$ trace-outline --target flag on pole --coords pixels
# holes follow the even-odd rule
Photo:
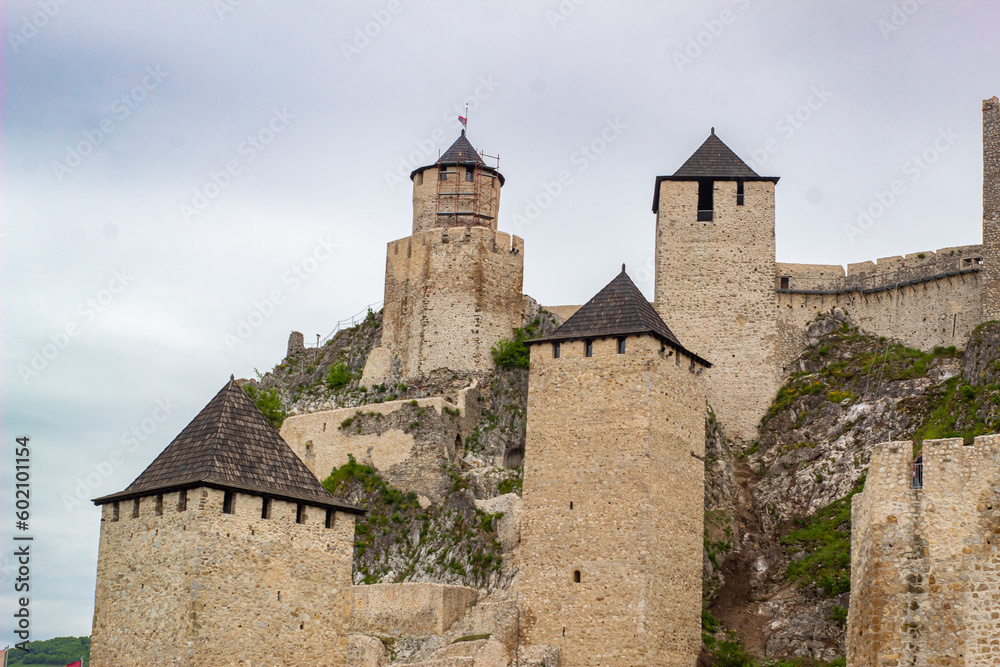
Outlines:
[[[82,667],[83,663],[82,662],[82,658],[74,662],[67,665],[65,666],[68,667]]]
[[[467,129],[467,117],[459,116],[458,115],[458,119],[463,126]]]

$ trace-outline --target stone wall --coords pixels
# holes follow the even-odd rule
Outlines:
[[[871,333],[900,341],[909,346],[929,351],[938,346],[963,347],[972,331],[981,321],[983,247],[976,245],[943,249],[849,265],[846,274],[842,266],[778,264],[776,268],[778,335],[778,357],[783,371],[806,347],[805,328],[820,313],[839,307],[847,312],[852,323]]]
[[[493,369],[492,346],[501,339],[510,337],[515,328],[521,326],[524,306],[522,295],[524,245],[522,238],[480,227],[429,230],[389,243],[387,253],[382,342],[401,360],[403,377],[409,378],[444,368],[459,372],[468,371],[487,372]]]
[[[997,96],[983,101],[982,109],[983,119],[983,212],[984,280],[983,321],[1000,320],[1000,101]]]
[[[345,665],[347,618],[350,610],[354,515],[336,511],[332,528],[326,528],[326,509],[305,506],[302,523],[296,523],[297,504],[272,499],[269,519],[262,519],[262,497],[236,492],[231,515],[222,512],[223,492],[213,488],[188,489],[186,510],[178,511],[179,492],[162,494],[162,515],[157,514],[157,495],[140,500],[138,517],[132,517],[133,501],[118,503],[118,520],[114,519],[115,503],[103,505],[91,657],[94,667],[119,667],[155,664],[190,665],[297,664],[301,662],[329,665]]]
[[[615,339],[594,340],[592,357],[584,357],[582,342],[562,342],[559,358],[553,358],[553,344],[532,345],[523,492],[521,567],[517,589],[522,609],[522,647],[549,645],[561,647],[561,665],[694,666],[700,647],[701,574],[703,519],[705,392],[702,378],[692,360],[664,348],[654,337],[629,336],[625,354],[617,354]]]
[[[472,165],[447,165],[444,171],[447,180],[439,181],[440,173],[437,165],[432,165],[413,173],[413,234],[437,228],[479,226],[496,231],[498,211],[502,184],[497,174],[490,168],[475,169]],[[472,181],[465,180],[470,169]]]
[[[286,417],[279,434],[320,481],[329,476],[332,470],[346,464],[350,454],[359,462],[376,468],[389,483],[405,491],[412,491],[431,501],[440,501],[451,483],[442,463],[454,463],[457,457],[463,455],[463,443],[478,421],[479,413],[477,384],[459,391],[458,401],[454,405],[442,397],[390,401],[353,408],[334,409]]]
[[[775,287],[774,184],[768,181],[745,182],[745,205],[736,205],[736,181],[714,182],[714,220],[706,222],[697,221],[698,182],[663,180],[660,185],[656,232],[656,284],[654,306],[684,346],[714,364],[707,372],[708,399],[730,434],[747,441],[756,437],[756,427],[780,384],[780,363],[776,355]]]
[[[922,451],[922,490],[913,488],[913,444],[908,441],[880,444],[874,449],[864,492],[853,497],[852,513],[851,601],[847,629],[847,665],[854,667],[888,667],[946,665],[983,667],[1000,663],[1000,622],[995,602],[1000,594],[1000,550],[991,543],[997,539],[1000,507],[1000,435],[976,437],[974,445],[964,447],[962,439],[925,440]]]
[[[464,616],[471,605],[475,604],[478,598],[478,592],[471,588],[431,583],[402,583],[354,586],[352,590],[353,600],[349,624],[351,631],[388,636],[409,635],[417,636],[442,635],[458,620]]]

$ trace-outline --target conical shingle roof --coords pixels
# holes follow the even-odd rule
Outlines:
[[[321,484],[275,430],[233,378],[222,389],[140,475],[123,491],[93,500],[97,504],[198,486],[229,489],[360,513],[359,509],[336,500]]]
[[[438,162],[444,164],[463,164],[472,163],[485,164],[482,158],[468,140],[464,128],[460,136],[441,156]]]
[[[707,366],[712,366],[707,361],[684,348],[670,329],[627,274],[623,264],[622,272],[550,335],[529,341],[528,343],[571,340],[580,340],[642,334],[651,334],[670,346],[687,354]]]
[[[743,178],[759,178],[758,174],[752,169],[715,134],[713,127],[711,134],[703,143],[673,175],[674,177],[697,178],[714,178],[720,180],[729,180]]]

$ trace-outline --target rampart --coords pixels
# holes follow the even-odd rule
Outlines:
[[[1000,435],[977,437],[973,445],[964,446],[961,438],[924,441],[921,469],[914,469],[913,444],[908,441],[884,443],[874,448],[864,491],[852,499],[851,603],[847,627],[847,664],[852,667],[888,667],[946,665],[983,667],[1000,663],[1000,613],[995,606],[1000,592],[1000,545],[994,545],[1000,532]]]
[[[224,512],[224,491],[203,487],[103,505],[91,662],[96,667],[121,667],[153,664],[190,665],[247,663],[343,665],[347,642],[346,623],[350,609],[354,516],[336,511],[328,522],[326,510],[271,498],[266,518],[262,518],[263,497],[233,492],[230,514]]]
[[[348,456],[375,468],[392,484],[406,491],[413,491],[432,501],[440,500],[450,484],[450,479],[442,468],[442,462],[453,463],[463,452],[463,443],[478,419],[478,395],[477,384],[459,391],[457,403],[453,404],[441,397],[391,401],[357,407],[321,411],[288,417],[281,426],[280,435],[321,482],[336,468],[348,463]]]
[[[382,342],[401,362],[403,378],[410,378],[442,368],[458,371],[488,372],[493,369],[492,346],[521,326],[524,309],[522,293],[524,244],[521,238],[482,227],[438,228],[389,243],[387,253]]]
[[[471,588],[431,583],[402,583],[398,584],[375,584],[352,587],[352,608],[349,625],[352,632],[386,635],[392,637],[399,635],[423,636],[444,634],[455,622],[464,616],[471,605],[475,604],[478,598],[478,592]]]
[[[973,329],[981,322],[983,253],[981,245],[954,247],[848,265],[847,270],[838,265],[777,264],[775,284],[779,339],[779,355],[784,371],[805,347],[805,327],[817,314],[838,307],[846,310],[852,323],[871,333],[899,340],[910,346],[926,350],[939,346],[964,346]]]

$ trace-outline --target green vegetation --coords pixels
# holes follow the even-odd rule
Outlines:
[[[28,643],[29,652],[16,649],[11,649],[8,656],[8,666],[13,667],[24,665],[57,665],[62,666],[83,658],[83,664],[88,666],[89,660],[91,637],[58,637],[53,639],[38,641],[32,641]]]
[[[276,430],[280,428],[286,416],[285,407],[277,388],[273,388],[262,390],[251,384],[246,384],[242,386],[243,391],[253,400],[257,407],[263,415],[272,425]]]
[[[928,405],[922,410],[929,414],[917,429],[907,436],[916,443],[929,439],[962,437],[968,445],[972,442],[975,436],[997,432],[1000,428],[1000,420],[997,416],[1000,406],[1000,385],[990,385],[983,387],[976,387],[969,384],[962,378],[953,377],[943,384],[929,390],[927,394]]]
[[[516,329],[513,338],[500,340],[492,349],[493,362],[499,367],[509,369],[521,368],[528,369],[530,356],[528,346],[523,342],[537,336],[541,325],[540,320],[537,316],[528,326]]]
[[[331,365],[324,378],[325,385],[332,391],[338,391],[349,385],[351,381],[356,377],[347,364],[342,361],[335,364]]]
[[[819,510],[810,517],[796,517],[792,520],[798,528],[788,533],[780,542],[788,548],[789,553],[806,552],[805,558],[788,564],[787,573],[789,579],[803,585],[814,584],[828,598],[850,590],[850,538],[851,498],[863,490],[864,482],[863,477],[850,493]]]
[[[848,614],[847,609],[838,605],[834,605],[827,617],[830,620],[835,622],[842,627],[846,626],[847,616]]]
[[[703,635],[711,640],[705,642],[706,647],[714,658],[713,667],[846,667],[845,658],[839,658],[829,663],[807,658],[768,658],[758,659],[752,656],[744,647],[741,640],[732,632],[727,632],[727,637],[721,640],[716,640],[710,635]]]
[[[514,492],[520,495],[523,488],[523,479],[519,473],[517,476],[509,477],[501,481],[498,485],[498,494],[502,495],[509,493]]]

